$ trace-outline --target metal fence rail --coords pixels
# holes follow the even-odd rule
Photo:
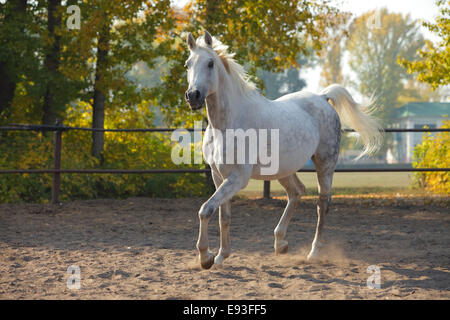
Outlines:
[[[172,132],[176,130],[180,130],[180,128],[146,128],[124,129],[108,129],[96,128],[78,127],[59,125],[45,125],[23,124],[11,124],[8,126],[0,126],[0,131],[61,131],[76,130],[83,131],[106,132]],[[384,128],[383,131],[386,132],[450,132],[450,128]],[[355,129],[344,129],[341,131],[348,132],[355,132]],[[184,128],[181,130],[195,131],[195,128]],[[202,129],[203,132],[206,129]]]
[[[61,158],[62,132],[71,130],[101,132],[172,132],[180,129],[174,128],[148,128],[126,129],[107,129],[65,126],[60,124],[54,125],[13,124],[6,126],[0,126],[0,131],[32,131],[43,132],[52,131],[54,135],[54,148],[53,169],[10,169],[0,170],[0,174],[53,174],[52,193],[51,203],[58,203],[60,184],[60,174],[149,174],[194,173],[209,173],[211,169],[141,169],[143,170],[133,169],[126,170],[118,169],[61,169]],[[334,172],[449,172],[450,168],[414,168],[407,167],[403,168],[337,168]],[[450,128],[429,128],[415,129],[397,128],[384,128],[383,132],[450,132]],[[270,198],[270,181],[264,181],[263,197]],[[303,168],[297,172],[317,172],[313,168]],[[354,129],[343,129],[344,132],[354,132]],[[192,128],[187,128],[182,130],[193,131],[199,130]]]
[[[212,171],[209,169],[135,169],[137,170],[131,169],[22,169],[8,169],[6,170],[0,170],[0,174],[48,174],[55,173],[78,174],[155,174],[178,173],[208,173]],[[404,168],[339,168],[335,169],[335,172],[346,172],[350,173],[355,172],[435,172],[450,171],[450,168],[412,168],[406,167]],[[304,168],[297,171],[298,172],[316,172],[316,169]]]

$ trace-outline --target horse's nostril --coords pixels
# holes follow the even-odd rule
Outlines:
[[[185,94],[185,99],[188,100],[189,100],[188,91],[186,91]]]
[[[201,96],[201,94],[199,90],[188,90],[187,92],[186,90],[185,96],[186,100],[190,102],[196,102],[200,100]]]

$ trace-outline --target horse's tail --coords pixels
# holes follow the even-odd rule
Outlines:
[[[338,114],[342,123],[352,128],[357,132],[364,146],[364,151],[356,158],[358,159],[365,155],[370,155],[378,151],[382,143],[383,132],[378,120],[371,116],[373,109],[369,107],[373,104],[369,103],[367,106],[363,106],[355,102],[349,92],[342,86],[337,84],[333,84],[324,89],[321,94],[325,96],[327,100],[331,100],[330,104],[334,107]]]

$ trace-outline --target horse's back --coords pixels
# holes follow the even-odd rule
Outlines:
[[[308,114],[317,125],[321,134],[321,138],[329,139],[329,136],[339,134],[341,129],[339,116],[334,108],[333,108],[324,95],[319,95],[305,91],[300,91],[292,93],[283,96],[274,101],[275,104],[279,104],[280,106],[287,105],[292,105]]]
[[[279,104],[281,106],[285,104],[295,104],[299,108],[305,111],[313,117],[322,116],[338,115],[334,109],[328,102],[325,96],[316,94],[303,90],[292,93],[284,95],[274,101],[275,104]]]

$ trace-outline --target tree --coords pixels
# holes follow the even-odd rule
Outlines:
[[[92,106],[93,128],[103,128],[108,122],[107,117],[125,117],[126,110],[132,110],[140,103],[156,102],[157,90],[152,88],[137,89],[137,84],[126,74],[138,63],[145,63],[151,70],[159,57],[164,56],[176,40],[168,35],[168,30],[175,28],[169,0],[150,1],[142,0],[111,1],[101,0],[90,1],[58,0],[35,1],[13,0],[0,5],[0,39],[1,47],[0,56],[1,108],[2,122],[20,122],[53,124],[56,118],[66,118],[69,105],[85,102]],[[81,25],[79,30],[66,28],[66,22],[69,16],[65,9],[72,4],[79,5],[81,14]],[[103,132],[93,133],[93,152],[99,159],[102,149]]]
[[[37,59],[33,55],[36,41],[33,41],[31,34],[32,15],[27,10],[27,0],[12,0],[0,5],[0,46],[2,49],[0,51],[0,118],[3,120],[9,117],[12,111],[12,104],[17,86],[25,69],[35,67]]]
[[[64,118],[65,104],[75,98],[81,89],[80,81],[76,82],[78,86],[74,86],[74,81],[63,68],[71,37],[63,25],[65,9],[61,1],[52,0],[44,1],[19,1],[8,1],[0,6],[1,10],[0,17],[2,26],[0,34],[2,49],[0,56],[0,68],[6,72],[6,77],[0,77],[15,85],[6,87],[11,88],[9,96],[1,91],[2,101],[6,102],[2,105],[4,121],[17,122],[42,122],[48,124],[53,124],[56,117]],[[75,1],[64,1],[68,5]],[[7,18],[11,14],[14,18]]]
[[[321,54],[322,69],[321,74],[320,84],[323,88],[335,83],[343,84],[342,65],[342,57],[345,46],[345,41],[348,36],[347,27],[347,23],[350,17],[349,13],[342,12],[337,17],[339,20],[339,24],[334,28],[328,31],[326,43],[323,47]]]
[[[83,97],[90,102],[92,98],[92,127],[102,129],[108,121],[107,117],[120,117],[124,120],[126,112],[135,108],[137,104],[154,99],[155,95],[151,89],[146,88],[138,89],[138,84],[130,77],[126,77],[135,64],[144,63],[151,69],[154,65],[156,60],[166,52],[173,41],[165,36],[166,32],[173,27],[170,11],[170,0],[154,1],[133,0],[114,2],[98,0],[84,4],[80,11],[84,13],[83,23],[80,30],[71,41],[73,45],[70,49],[68,56],[78,71],[70,76],[76,76],[77,73],[85,75],[85,84],[91,96]],[[92,135],[92,155],[101,160],[104,146],[104,131],[95,131]],[[83,57],[77,60],[77,55]]]
[[[391,13],[385,8],[378,11],[370,11],[355,19],[351,26],[349,39],[347,43],[347,49],[350,55],[350,67],[356,73],[358,80],[356,87],[363,94],[369,96],[374,95],[381,110],[378,114],[386,124],[392,112],[399,104],[398,98],[404,87],[402,82],[410,77],[397,62],[399,56],[413,58],[416,54],[416,50],[424,45],[423,38],[419,31],[419,27],[415,21],[411,19],[409,15]]]
[[[413,61],[408,57],[402,57],[400,61],[410,74],[416,74],[418,80],[428,83],[435,89],[440,86],[446,85],[450,83],[450,2],[447,0],[439,0],[435,2],[440,8],[440,16],[437,17],[435,23],[428,23],[424,22],[423,25],[441,38],[441,41],[435,45],[430,41],[426,41],[426,48],[419,50],[418,52],[420,59]]]
[[[94,88],[92,110],[93,108],[92,121],[92,127],[103,129],[104,127],[105,113],[105,105],[107,90],[107,86],[105,86],[105,79],[108,66],[107,58],[108,59],[110,40],[110,25],[112,22],[105,12],[103,12],[97,42],[97,57]],[[92,155],[97,158],[101,158],[104,145],[104,131],[94,131],[92,134]]]
[[[322,67],[320,84],[323,88],[331,84],[336,83],[342,84],[343,80],[342,71],[342,35],[338,35],[333,39],[329,42],[329,46],[325,52]]]
[[[61,32],[60,30],[62,22],[62,8],[60,0],[47,0],[47,44],[44,63],[44,68],[48,76],[46,80],[44,97],[43,102],[43,108],[42,124],[55,124],[57,113],[57,107],[61,108],[60,102],[56,97],[59,91],[60,78],[59,68],[60,62],[61,40]]]

